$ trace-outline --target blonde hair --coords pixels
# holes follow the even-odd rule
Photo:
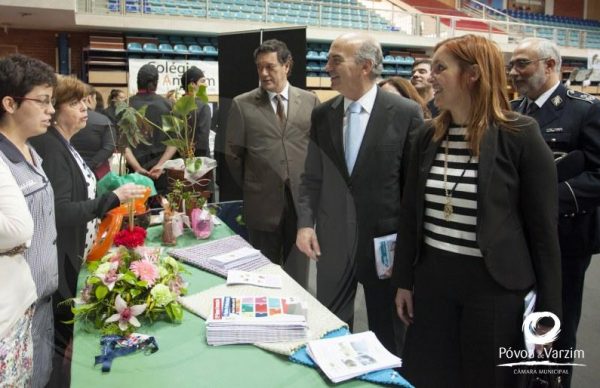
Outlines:
[[[510,107],[506,87],[507,83],[503,56],[496,43],[483,37],[470,34],[448,39],[437,44],[434,49],[434,53],[443,48],[458,61],[463,78],[463,83],[468,86],[467,70],[470,66],[478,65],[480,76],[471,86],[466,88],[469,92],[469,97],[471,104],[471,111],[466,124],[467,130],[467,140],[473,155],[478,157],[481,140],[488,127],[493,124],[497,124],[502,128],[512,130],[518,130],[512,123],[515,117],[507,117]],[[449,111],[444,110],[432,121],[435,129],[433,140],[438,141],[445,136],[448,127],[452,119]]]

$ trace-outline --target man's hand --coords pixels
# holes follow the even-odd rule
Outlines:
[[[413,295],[412,291],[406,289],[398,288],[395,299],[395,302],[398,316],[406,326],[409,326],[413,321],[414,314],[413,309]]]
[[[151,178],[155,180],[158,179],[163,172],[162,164],[161,166],[157,165],[153,167],[152,168],[148,173],[148,174]]]
[[[296,244],[299,250],[313,260],[318,261],[318,258],[321,254],[320,247],[317,238],[316,234],[313,228],[307,227],[298,229],[297,236]]]

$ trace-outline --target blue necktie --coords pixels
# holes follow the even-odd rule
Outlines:
[[[345,159],[349,174],[351,174],[353,170],[362,139],[359,135],[360,125],[360,113],[362,109],[361,105],[355,101],[348,106],[347,121],[347,125],[345,137]]]

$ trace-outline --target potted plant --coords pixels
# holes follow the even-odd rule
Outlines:
[[[208,97],[206,93],[206,85],[199,85],[195,94],[190,86],[188,94],[182,96],[175,102],[170,113],[162,116],[162,127],[160,128],[169,138],[162,143],[176,148],[181,158],[169,161],[164,165],[169,178],[169,191],[173,191],[177,181],[181,181],[178,188],[184,191],[199,193],[205,198],[210,197],[211,193],[206,187],[210,181],[210,170],[216,166],[216,162],[208,158],[195,156],[196,122],[197,117],[195,113],[198,108],[196,98],[203,102],[208,102]],[[189,199],[199,198],[197,196],[193,196]]]

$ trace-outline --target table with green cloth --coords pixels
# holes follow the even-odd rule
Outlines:
[[[166,321],[157,321],[150,325],[144,322],[137,332],[155,336],[160,351],[146,355],[142,351],[114,359],[110,373],[102,373],[100,365],[94,366],[94,357],[100,354],[100,332],[80,322],[75,323],[71,375],[71,387],[143,388],[190,387],[318,387],[334,386],[326,377],[316,369],[294,363],[283,356],[265,351],[252,345],[209,346],[206,342],[205,320],[185,310],[183,321],[179,324],[173,324]],[[188,296],[226,282],[223,278],[185,264],[188,274],[183,275],[188,284]],[[177,247],[183,247],[215,240],[234,234],[225,224],[216,226],[210,239],[198,241],[188,229],[177,240]],[[146,246],[160,246],[162,226],[148,228]],[[375,386],[363,381],[351,380],[337,386],[352,387]],[[85,269],[80,272],[78,287],[80,291],[88,273]]]

